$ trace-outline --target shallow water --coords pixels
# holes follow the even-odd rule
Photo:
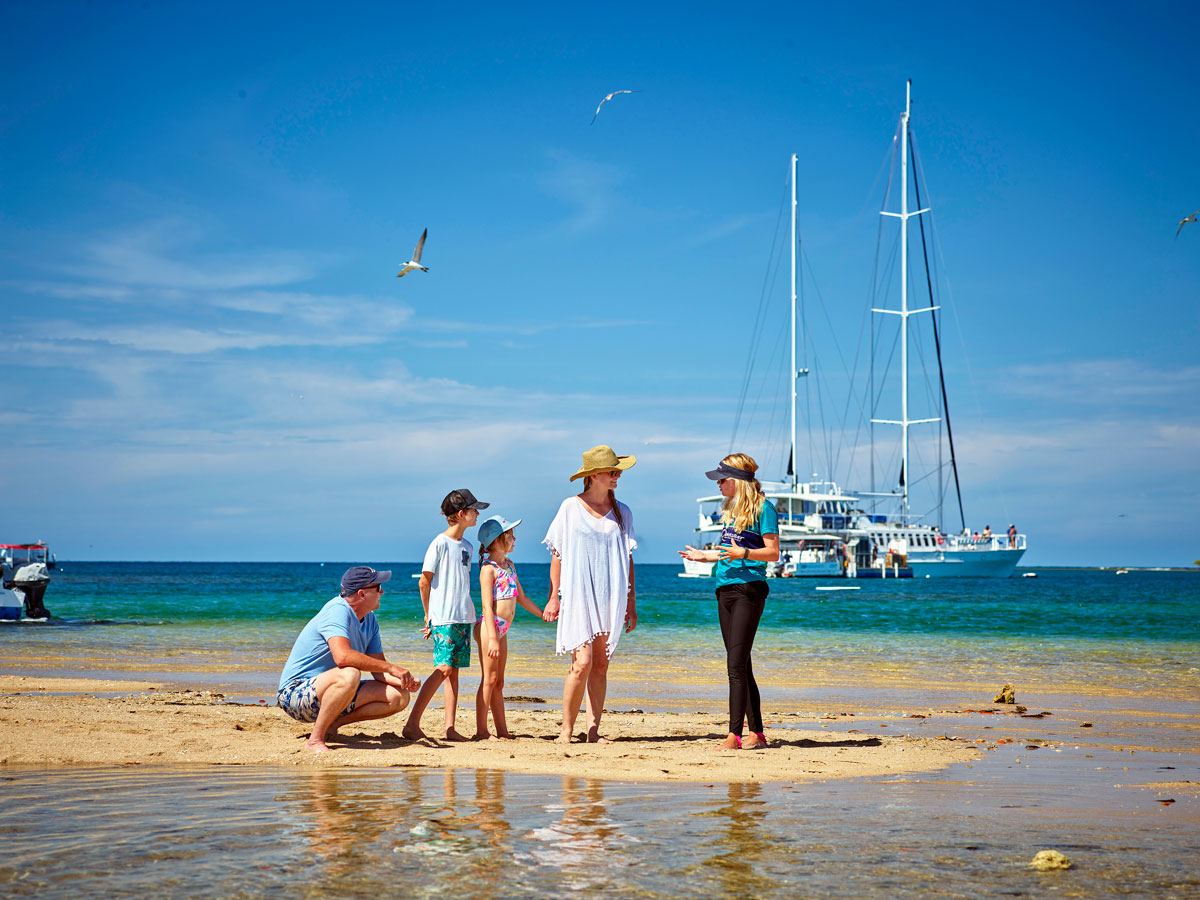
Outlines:
[[[0,827],[7,851],[0,857],[0,889],[9,897],[240,897],[261,896],[544,897],[591,889],[619,897],[896,897],[979,898],[1019,896],[1192,898],[1200,895],[1200,820],[1195,797],[1162,807],[1160,795],[1144,788],[1117,788],[1114,781],[1146,776],[1121,770],[1115,754],[1079,774],[1079,760],[1049,759],[1029,767],[1009,748],[976,765],[913,779],[863,780],[824,784],[635,785],[567,777],[522,776],[493,771],[165,769],[4,772]],[[1067,853],[1075,866],[1066,872],[1038,873],[1027,867],[1034,854],[1049,847]],[[1064,790],[1060,777],[1073,762],[1076,790]]]
[[[852,700],[866,673],[888,703],[915,683],[937,686],[979,683],[993,689],[1008,680],[1036,690],[1084,691],[1096,685],[1189,700],[1200,677],[1200,576],[1195,573],[1042,569],[1037,579],[933,579],[859,583],[859,591],[820,592],[824,579],[774,580],[755,648],[755,671],[773,702],[818,702],[829,692],[812,692],[809,687],[836,685]],[[0,661],[7,671],[52,675],[64,664],[74,672],[100,677],[126,675],[221,684],[238,694],[273,694],[278,671],[302,625],[331,594],[344,564],[132,563],[68,563],[56,574],[45,602],[56,617],[51,623],[0,627]],[[639,628],[622,638],[613,671],[613,703],[640,701],[664,709],[695,702],[698,684],[720,687],[724,664],[710,580],[678,578],[679,566],[639,566]],[[513,693],[554,697],[565,661],[553,654],[552,627],[520,610],[510,636],[509,684]],[[397,564],[379,615],[386,653],[422,675],[431,652],[419,636],[421,609],[411,564]],[[546,565],[519,565],[527,591],[539,601],[546,591]]]
[[[917,777],[800,784],[667,785],[436,769],[304,770],[237,768],[44,771],[0,769],[0,891],[10,897],[447,897],[543,897],[592,888],[622,897],[897,897],[1200,897],[1200,800],[1186,789],[1144,787],[1152,783],[1200,782],[1197,685],[1200,680],[1200,579],[1195,574],[1041,570],[1037,579],[862,582],[860,591],[818,592],[816,580],[774,581],[754,654],[767,710],[857,713],[820,723],[831,731],[887,727],[887,733],[952,734],[991,747],[977,763]],[[273,694],[278,671],[301,624],[323,603],[344,566],[304,564],[66,564],[46,596],[53,622],[0,627],[0,663],[5,673],[150,678],[213,684],[250,698]],[[639,629],[623,638],[612,672],[608,705],[720,710],[724,707],[723,662],[710,582],[676,578],[677,566],[639,568]],[[508,694],[557,698],[564,662],[553,656],[550,627],[520,613],[511,635]],[[423,675],[430,652],[416,634],[421,610],[409,566],[398,566],[380,614],[386,652]],[[1018,701],[1055,714],[1034,720],[969,713],[908,720],[905,711],[980,709],[1004,680],[1018,684]],[[1068,872],[1036,874],[1027,862],[1044,848],[1060,849],[1076,863]],[[520,566],[527,588],[536,598],[545,590],[545,566]]]

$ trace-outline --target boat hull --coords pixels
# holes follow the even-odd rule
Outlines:
[[[916,577],[1011,577],[1025,550],[1015,549],[981,550],[949,550],[923,555],[910,553],[907,560]]]

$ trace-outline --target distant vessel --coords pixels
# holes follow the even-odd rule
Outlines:
[[[49,571],[56,568],[56,560],[45,542],[0,545],[0,579],[3,589],[0,593],[0,620],[16,620],[21,618],[23,607],[25,617],[29,619],[47,619],[50,615],[43,604],[43,599],[50,580]]]
[[[900,158],[900,211],[882,210],[880,215],[900,220],[899,272],[900,276],[900,309],[875,308],[871,311],[882,316],[899,317],[900,384],[899,419],[871,418],[871,423],[898,426],[901,430],[898,487],[886,493],[858,492],[858,496],[885,499],[895,504],[893,512],[856,515],[848,533],[860,536],[858,545],[860,557],[868,553],[880,555],[886,550],[906,561],[916,576],[968,576],[1009,577],[1026,550],[1026,536],[1012,530],[1005,535],[973,534],[964,527],[959,534],[947,534],[935,526],[914,524],[908,497],[911,479],[909,427],[944,421],[960,516],[963,512],[942,363],[934,299],[931,279],[929,305],[916,309],[909,308],[909,276],[908,219],[930,212],[930,207],[908,210],[908,155],[913,146],[909,126],[911,106],[911,80],[906,87],[906,110],[901,114],[898,135]],[[942,415],[915,419],[909,417],[909,317],[927,313],[932,317]],[[914,166],[912,185],[919,208],[921,197]]]
[[[1007,534],[972,534],[964,527],[960,533],[947,534],[938,526],[918,524],[910,508],[910,426],[944,421],[960,514],[962,508],[937,327],[933,317],[942,416],[914,419],[909,416],[909,317],[939,310],[931,295],[928,307],[909,308],[908,273],[908,220],[930,209],[908,210],[909,119],[911,107],[910,81],[897,139],[900,144],[900,212],[881,210],[881,215],[900,220],[900,309],[872,309],[877,314],[899,316],[900,419],[870,418],[872,423],[901,427],[898,487],[888,492],[862,491],[844,492],[832,481],[800,483],[795,476],[797,380],[809,371],[797,368],[796,211],[796,155],[791,157],[791,344],[789,481],[762,482],[764,492],[779,512],[781,559],[768,567],[767,576],[921,577],[940,576],[1011,577],[1026,548],[1026,536],[1012,529]],[[719,512],[721,496],[699,497],[698,547],[715,547],[723,528]],[[710,575],[715,563],[684,561],[684,575],[694,577]],[[883,513],[863,508],[883,502],[894,504],[894,510]],[[914,169],[913,188],[920,207],[920,192]]]

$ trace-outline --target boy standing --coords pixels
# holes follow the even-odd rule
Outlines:
[[[466,530],[476,524],[479,511],[490,505],[477,500],[469,489],[452,490],[442,501],[441,508],[449,527],[434,538],[425,555],[418,585],[425,615],[422,638],[434,640],[434,670],[421,687],[402,733],[410,741],[428,737],[420,728],[421,717],[438,686],[444,684],[445,714],[445,739],[451,741],[468,741],[454,728],[459,687],[459,669],[469,667],[471,636],[476,617],[470,591],[472,544],[463,539]]]

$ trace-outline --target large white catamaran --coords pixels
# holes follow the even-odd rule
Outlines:
[[[900,379],[898,420],[872,417],[870,423],[900,428],[900,473],[897,486],[889,491],[844,492],[832,481],[800,482],[797,477],[797,383],[809,370],[797,368],[796,209],[796,154],[791,156],[791,280],[790,325],[791,330],[789,471],[787,481],[762,482],[764,491],[779,512],[781,560],[768,569],[768,575],[829,577],[960,576],[1006,577],[1012,574],[1026,547],[1026,535],[1012,532],[977,535],[966,530],[949,534],[939,525],[921,523],[910,507],[910,427],[941,422],[945,424],[960,515],[962,511],[936,323],[937,310],[931,286],[928,306],[910,308],[908,276],[908,220],[931,211],[920,207],[920,189],[914,176],[913,186],[918,208],[910,211],[908,200],[911,94],[910,81],[898,131],[900,176],[899,211],[881,210],[881,216],[897,219],[900,227],[900,308],[872,307],[873,314],[899,318]],[[929,314],[938,351],[938,372],[942,415],[916,419],[909,417],[909,317]],[[717,542],[723,527],[719,517],[720,495],[698,498],[697,545],[710,546]],[[685,561],[685,575],[699,577],[711,574],[714,564]],[[879,513],[880,505],[892,507]]]

